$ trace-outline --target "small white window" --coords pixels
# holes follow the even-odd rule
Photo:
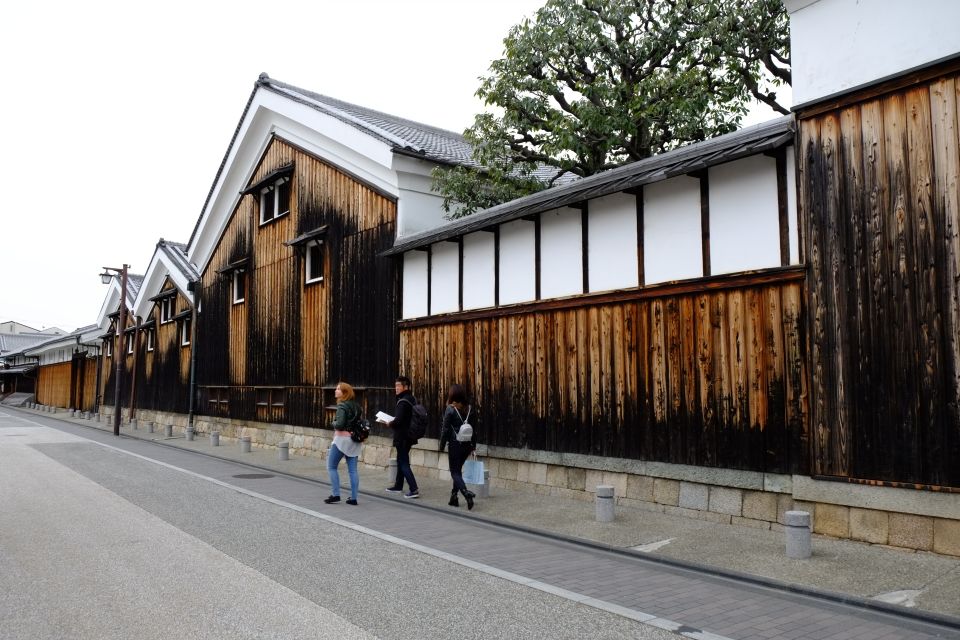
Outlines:
[[[150,352],[154,351],[155,345],[155,330],[152,326],[146,330],[146,351]]]
[[[105,350],[105,351],[107,357],[112,357],[113,343],[113,338],[110,338],[110,339],[106,341]]]
[[[190,345],[191,322],[191,318],[188,316],[183,319],[183,321],[181,324],[181,345],[186,346]]]
[[[305,283],[309,283],[318,282],[323,280],[323,253],[322,240],[316,240],[309,242],[306,246]]]
[[[162,299],[161,303],[161,323],[166,323],[171,321],[176,312],[176,306],[175,297],[170,297]]]
[[[290,177],[288,176],[279,179],[274,183],[263,188],[260,193],[260,224],[264,224],[274,219],[289,213],[290,207],[290,200],[291,186]]]
[[[246,281],[245,270],[241,269],[238,269],[233,272],[232,284],[233,304],[244,302],[245,298]]]
[[[125,336],[126,352],[128,355],[133,354],[134,350],[134,337],[133,333],[126,333]]]

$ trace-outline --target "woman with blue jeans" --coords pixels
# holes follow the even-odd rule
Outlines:
[[[353,441],[351,437],[350,429],[354,422],[360,418],[361,412],[359,405],[354,400],[355,395],[352,386],[344,382],[339,382],[335,390],[337,405],[336,415],[333,423],[334,437],[328,455],[327,465],[331,486],[331,495],[323,501],[328,504],[340,502],[340,479],[338,470],[339,462],[346,457],[350,484],[351,497],[345,503],[349,505],[358,505],[357,500],[359,487],[358,460],[362,447],[361,443]]]

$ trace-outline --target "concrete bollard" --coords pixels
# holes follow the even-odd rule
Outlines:
[[[164,426],[164,437],[165,437],[169,438],[173,436],[172,424],[167,424],[165,425]]]
[[[396,486],[398,469],[397,466],[397,459],[390,459],[388,463],[388,482],[389,486]]]
[[[218,431],[211,431],[209,435],[210,439],[210,445],[215,447],[219,446],[219,442],[220,432]]]
[[[240,439],[240,449],[241,453],[250,453],[251,449],[251,436],[242,436]]]
[[[278,459],[281,461],[289,461],[289,442],[281,442],[277,444],[278,454]]]
[[[129,421],[130,425],[131,425],[133,430],[138,430],[139,422],[138,420],[134,418],[130,418]]]
[[[788,558],[799,559],[806,559],[812,555],[811,540],[810,513],[803,511],[786,511],[785,516],[785,532],[786,554]]]
[[[613,522],[615,514],[615,504],[614,487],[609,485],[597,485],[596,489],[595,506],[595,519],[599,522]]]
[[[154,433],[155,429],[155,423],[151,421],[147,421],[145,426],[146,426],[148,433]]]
[[[479,497],[484,498],[488,498],[490,494],[489,470],[484,469],[484,483],[481,485],[477,485],[469,484],[468,487]]]
[[[193,441],[194,439],[195,432],[193,427],[189,425],[186,429],[186,440],[189,441]]]

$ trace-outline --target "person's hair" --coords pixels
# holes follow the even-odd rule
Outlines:
[[[449,389],[447,399],[447,405],[455,402],[464,405],[468,404],[467,392],[464,386],[459,384],[452,384]]]
[[[412,382],[408,377],[404,376],[399,376],[396,378],[396,382],[401,384],[407,388],[412,388]]]
[[[341,401],[353,400],[355,397],[355,393],[353,388],[350,384],[341,381],[336,384],[341,390]]]

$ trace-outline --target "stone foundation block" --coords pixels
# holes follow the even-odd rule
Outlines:
[[[679,502],[680,481],[657,478],[654,481],[654,500],[658,503],[669,506],[678,506]]]
[[[709,492],[709,510],[712,512],[734,516],[742,516],[743,491],[739,489],[712,486]]]
[[[618,503],[624,506],[632,508],[637,510],[650,512],[663,513],[665,508],[664,506],[651,501],[644,501],[627,498],[619,498]]]
[[[663,513],[670,515],[693,519],[697,519],[702,512],[692,509],[674,506],[665,505],[663,508]]]
[[[798,505],[795,508],[795,502],[791,495],[777,495],[777,507],[776,522],[784,525],[786,511],[795,510],[807,510],[812,514],[813,512]]]
[[[529,469],[529,482],[538,485],[547,485],[547,469],[548,465],[544,463],[531,463]]]
[[[516,481],[518,473],[518,465],[517,461],[511,460],[500,460],[498,472],[498,477],[499,477],[505,480]]]
[[[588,501],[593,498],[593,495],[584,491],[580,491],[559,487],[550,487],[550,495],[565,499],[569,499],[581,501]]]
[[[438,468],[440,455],[438,451],[428,451],[422,451],[423,454],[422,465],[431,468]],[[449,458],[445,453],[443,457],[445,461]]]
[[[596,486],[604,484],[603,479],[603,472],[598,470],[588,469],[585,472],[585,490],[593,494],[595,491]]]
[[[567,488],[567,467],[556,465],[547,465],[546,485],[553,487]]]
[[[517,467],[516,480],[519,482],[530,483],[530,469],[531,463],[524,461],[517,461]]]
[[[425,452],[424,450],[412,449],[410,452],[410,461],[411,465],[416,466],[424,466],[424,456]]]
[[[817,503],[796,500],[792,500],[794,506],[788,510],[806,511],[811,515],[811,519],[815,520],[816,517]],[[778,514],[778,522],[785,525],[785,518],[783,514]]]
[[[567,468],[567,487],[568,489],[580,492],[585,492],[586,488],[586,470],[581,468]]]
[[[708,486],[696,483],[685,482],[681,482],[679,493],[679,506],[685,508],[706,511],[709,506],[709,495],[710,491]]]
[[[616,472],[604,472],[602,485],[613,486],[616,496],[622,496],[626,494],[627,478],[627,474]]]
[[[889,545],[920,550],[929,550],[933,549],[934,525],[934,518],[930,517],[896,513],[889,513]]]
[[[815,533],[827,535],[841,538],[845,538],[849,537],[849,507],[837,505],[818,503],[815,514],[810,514],[814,524],[813,529]]]
[[[774,522],[778,520],[778,495],[773,493],[754,491],[744,491],[743,496],[742,513],[744,519],[757,521]]]
[[[851,539],[877,544],[887,544],[889,533],[889,517],[887,512],[865,509],[851,508],[849,516],[850,534]]]
[[[696,511],[696,518],[700,520],[721,524],[731,524],[733,516],[726,514],[719,513],[708,511]]]
[[[625,496],[634,500],[650,502],[654,502],[654,479],[650,477],[631,474],[627,475],[627,484]]]
[[[938,518],[934,519],[934,529],[933,550],[938,553],[960,556],[960,521]]]

